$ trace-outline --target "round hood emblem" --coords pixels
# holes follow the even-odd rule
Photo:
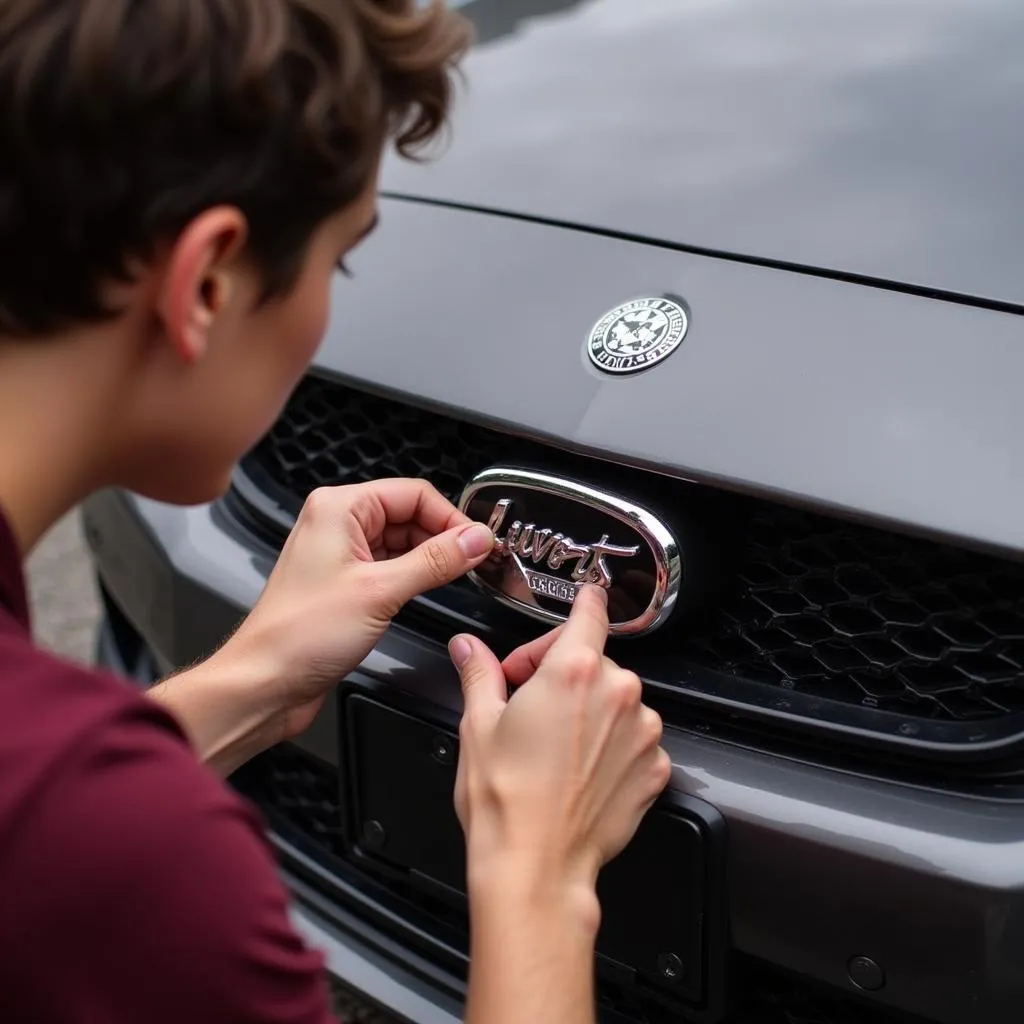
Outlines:
[[[662,297],[636,299],[618,306],[608,312],[594,325],[587,342],[587,354],[592,363],[602,371],[612,374],[629,374],[647,369],[663,361],[677,349],[685,337],[688,327],[688,316],[683,306],[677,301]]]

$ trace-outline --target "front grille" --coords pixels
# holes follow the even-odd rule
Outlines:
[[[345,857],[337,777],[329,767],[289,745],[281,745],[264,752],[248,764],[232,779],[237,789],[256,804],[275,826],[291,835],[298,834],[329,861]],[[849,1001],[836,994],[819,991],[761,964],[743,964],[737,1008],[725,1024],[891,1024],[890,1015]],[[604,984],[601,1000],[635,1024],[667,1024],[680,1018],[621,988]]]
[[[528,465],[598,482],[638,499],[655,494],[670,518],[679,510],[726,531],[718,540],[725,559],[713,597],[649,639],[630,644],[630,653],[655,652],[657,666],[671,668],[677,678],[703,669],[786,696],[829,701],[832,711],[817,706],[818,719],[836,718],[843,706],[936,723],[985,723],[1024,711],[1024,564],[742,496],[617,467],[327,381],[311,376],[300,385],[277,424],[245,461],[252,479],[293,512],[314,487],[392,476],[425,477],[453,500],[473,474],[493,464]]]
[[[338,777],[326,765],[290,745],[284,744],[271,748],[245,764],[231,780],[233,785],[273,820],[281,820],[321,851],[340,857],[344,856]]]

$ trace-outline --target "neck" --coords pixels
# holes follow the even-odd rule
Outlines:
[[[70,336],[9,341],[0,338],[0,505],[24,556],[48,530],[90,492],[105,484],[102,470],[112,437],[112,422],[117,406],[110,368],[109,341],[100,330],[86,331]]]

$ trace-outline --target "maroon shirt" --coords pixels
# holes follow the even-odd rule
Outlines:
[[[31,646],[24,581],[18,551],[6,523],[0,517],[0,1021],[37,1024],[330,1024],[321,955],[306,948],[287,920],[288,897],[280,881],[257,815],[196,759],[177,723],[168,713],[118,679],[64,662]]]

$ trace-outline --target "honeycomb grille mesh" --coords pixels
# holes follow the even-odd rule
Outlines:
[[[733,585],[710,629],[695,631],[685,642],[693,660],[735,675],[834,700],[923,718],[953,721],[989,719],[1024,710],[1024,569],[1018,564],[986,558],[970,552],[768,505],[751,523],[743,541],[746,551]]]
[[[716,602],[672,632],[671,654],[660,664],[709,669],[807,696],[939,722],[982,721],[1024,711],[1024,564],[721,492],[714,499],[740,513],[728,545],[735,554]],[[549,447],[312,377],[301,383],[279,421],[247,459],[280,500],[296,509],[314,487],[393,476],[426,477],[452,499],[475,473],[493,464],[526,462],[542,469],[565,464],[565,455]],[[569,471],[583,478],[598,465],[591,459],[574,458]],[[678,485],[657,480],[662,494]]]
[[[441,492],[454,501],[471,475],[491,464],[521,455],[521,443],[511,437],[387,399],[310,377],[301,382],[282,415],[252,455],[286,494],[301,502],[310,491],[320,486],[367,481],[384,477],[412,477],[429,479]]]
[[[255,758],[232,779],[236,787],[273,820],[286,823],[328,854],[337,857],[345,856],[341,838],[341,814],[337,796],[338,782],[332,770],[289,745],[280,745]],[[724,1024],[889,1024],[890,1016],[808,988],[763,966],[748,972],[736,1010]],[[679,1019],[626,994],[608,988],[608,1002],[639,1024],[658,1024]],[[392,1018],[361,1008],[348,997],[339,1003],[343,1019],[371,1024],[392,1024]]]

